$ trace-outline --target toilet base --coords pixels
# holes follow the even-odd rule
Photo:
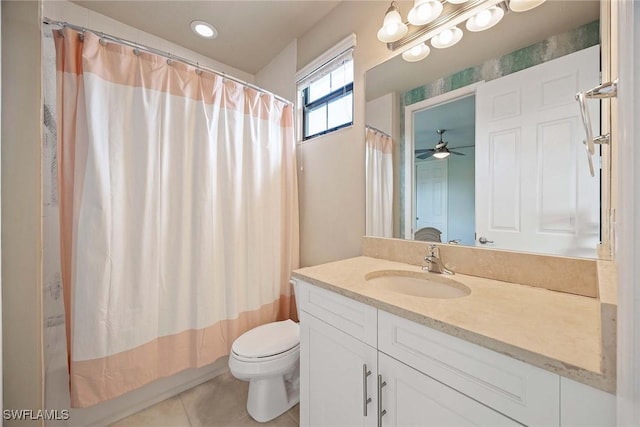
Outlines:
[[[293,372],[284,375],[250,380],[247,404],[247,411],[252,418],[259,422],[267,422],[279,416],[291,408],[299,402],[299,376],[297,366]]]

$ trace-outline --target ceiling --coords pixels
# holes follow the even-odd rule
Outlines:
[[[160,0],[125,1],[77,0],[74,3],[144,31],[192,50],[213,59],[251,74],[255,74],[270,62],[275,57],[292,41],[307,32],[341,2],[339,1],[290,0],[266,1],[237,0],[233,1],[194,1]],[[213,25],[218,30],[218,37],[211,40],[199,37],[191,31],[189,23],[194,20],[203,20]]]
[[[415,149],[434,148],[440,137],[437,133],[437,129],[444,129],[443,140],[448,142],[448,149],[454,149],[455,147],[475,145],[475,96],[468,96],[444,104],[440,104],[433,107],[421,110],[415,113],[414,120]]]
[[[187,48],[225,64],[251,74],[256,74],[283,50],[290,42],[306,33],[343,1],[340,0],[156,0],[71,0],[77,4],[144,31]],[[466,31],[462,41],[452,48],[442,50],[434,49],[425,60],[410,64],[404,61],[398,56],[369,71],[366,78],[366,99],[370,100],[393,91],[403,92],[448,74],[482,62],[488,58],[494,58],[597,19],[599,14],[599,2],[595,0],[549,0],[539,7],[524,13],[508,13],[498,25],[490,30],[472,34]],[[219,36],[211,40],[199,37],[192,32],[189,23],[194,20],[204,20],[215,26]],[[400,0],[399,4],[404,18],[414,1]],[[362,1],[364,8],[358,13],[366,13],[368,2]]]

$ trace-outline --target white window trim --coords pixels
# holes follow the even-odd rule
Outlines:
[[[356,46],[356,33],[351,34],[305,66],[296,73],[296,85],[298,85],[309,76],[326,65],[340,55],[353,48]]]

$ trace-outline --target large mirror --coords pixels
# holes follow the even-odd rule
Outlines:
[[[608,175],[595,170],[595,176],[590,176],[582,141],[585,135],[575,94],[600,84],[600,4],[596,1],[547,1],[535,9],[522,13],[508,12],[496,26],[483,32],[465,32],[461,42],[447,49],[432,49],[428,57],[418,62],[406,62],[400,54],[366,72],[367,177],[367,235],[422,240],[565,256],[597,258],[603,237],[601,218],[601,194],[608,185]],[[589,106],[595,134],[600,132],[600,105],[595,101]],[[392,149],[381,150],[389,157],[386,162],[372,154],[372,147],[381,147],[380,138],[387,138]],[[409,10],[413,2],[398,2],[402,13]]]

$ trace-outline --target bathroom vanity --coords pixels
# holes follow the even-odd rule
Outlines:
[[[471,292],[456,298],[432,298],[420,296],[410,289],[377,286],[369,279],[390,274],[417,278],[441,280],[441,276],[423,272],[420,266],[365,256],[296,270],[293,274],[301,328],[301,425],[425,426],[462,425],[492,426],[515,425],[550,426],[615,426],[615,372],[609,372],[606,360],[611,357],[602,333],[601,303],[599,299],[491,279],[461,274],[446,277]]]

